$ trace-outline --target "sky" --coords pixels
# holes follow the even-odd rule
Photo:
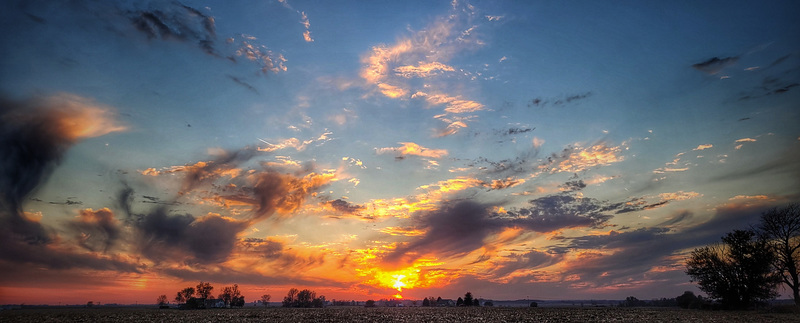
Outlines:
[[[207,281],[218,291],[237,283],[249,303],[268,293],[279,302],[290,288],[311,289],[328,299],[455,298],[468,291],[484,299],[607,299],[676,297],[687,290],[700,292],[685,273],[684,261],[694,248],[717,242],[725,233],[754,225],[763,210],[800,201],[800,3],[793,1],[411,1],[18,1],[0,4],[0,298],[3,304],[155,303],[156,297]]]

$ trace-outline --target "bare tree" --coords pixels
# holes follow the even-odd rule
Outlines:
[[[271,298],[271,295],[267,294],[263,294],[260,299],[262,303],[265,307],[267,307]]]
[[[781,275],[782,280],[792,291],[795,304],[800,306],[800,276],[798,272],[800,269],[800,244],[800,204],[796,203],[792,203],[784,208],[773,208],[763,213],[761,217],[761,222],[758,228],[760,232],[768,241],[771,248],[775,254],[775,258],[774,265]]]
[[[184,303],[190,299],[195,292],[194,288],[190,287],[188,287],[178,292],[175,298],[175,301],[179,303]]]
[[[222,300],[226,306],[230,305],[231,306],[242,306],[244,302],[244,298],[241,295],[241,293],[238,288],[238,284],[234,284],[233,286],[228,286],[223,288],[223,292],[217,297]]]
[[[203,298],[205,299],[209,297],[213,288],[210,283],[201,281],[196,287],[196,292],[199,298]]]
[[[157,299],[157,304],[160,306],[164,306],[168,303],[167,296],[165,295],[160,295]]]

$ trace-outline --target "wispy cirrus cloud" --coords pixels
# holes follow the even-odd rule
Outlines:
[[[462,8],[463,4],[454,3],[453,11],[450,15],[437,18],[425,28],[409,36],[402,38],[392,45],[376,45],[361,59],[364,66],[360,74],[369,86],[373,86],[377,91],[388,98],[405,100],[413,98],[423,99],[431,107],[444,106],[444,114],[436,118],[446,123],[445,128],[437,131],[439,136],[447,136],[455,133],[467,125],[461,114],[474,112],[486,109],[483,104],[460,93],[453,93],[451,83],[458,82],[463,85],[466,79],[446,80],[440,77],[444,75],[462,73],[459,68],[449,65],[448,61],[457,54],[480,47],[482,43],[473,32],[478,26],[470,23],[474,18],[475,8],[470,5]],[[427,83],[422,87],[416,85],[415,79],[422,79]]]

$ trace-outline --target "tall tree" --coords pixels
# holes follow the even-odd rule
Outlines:
[[[722,244],[713,245],[695,249],[686,263],[686,272],[710,298],[717,300],[726,308],[733,309],[746,308],[777,296],[776,288],[780,281],[778,276],[772,269],[773,254],[768,247],[766,240],[758,238],[753,230],[734,230],[722,238]]]
[[[464,297],[463,302],[464,306],[473,306],[473,297],[471,292],[467,292]]]
[[[760,225],[757,227],[760,232],[768,242],[775,255],[774,264],[775,268],[780,272],[782,280],[792,291],[794,301],[796,305],[800,305],[800,260],[800,218],[800,204],[793,203],[784,208],[774,208],[762,213]]]
[[[213,289],[213,287],[210,283],[201,281],[200,282],[196,287],[196,292],[199,298],[205,298],[203,299],[209,298]]]

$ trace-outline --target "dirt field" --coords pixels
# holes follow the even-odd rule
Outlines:
[[[463,308],[383,308],[340,307],[319,309],[258,308],[191,310],[132,308],[75,308],[21,309],[0,311],[0,322],[123,322],[220,322],[224,321],[247,322],[745,322],[749,323],[762,322],[800,322],[800,314],[792,313],[706,311],[653,308]]]

